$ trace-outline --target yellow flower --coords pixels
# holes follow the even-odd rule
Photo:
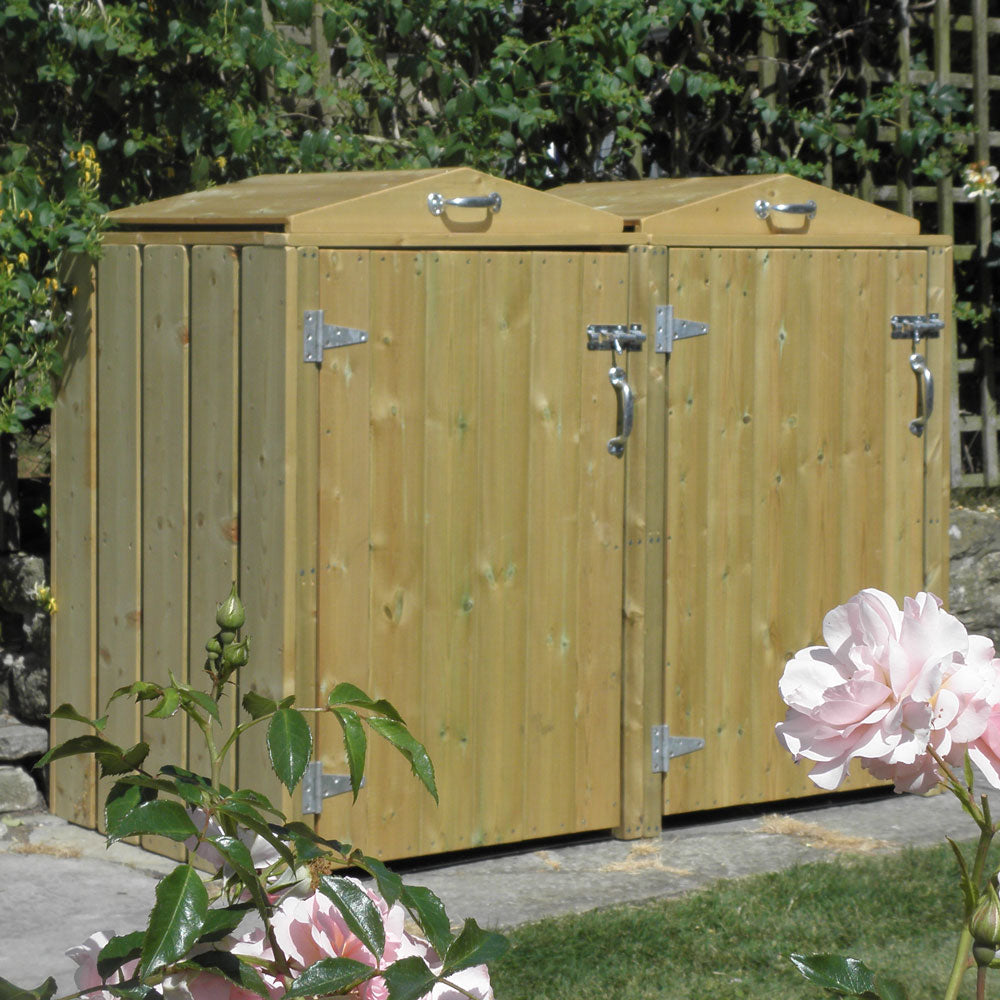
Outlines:
[[[31,211],[27,209],[22,209],[18,217],[21,221],[26,219],[29,223],[33,221],[33,216]]]
[[[57,291],[59,288],[59,283],[57,279],[50,277],[46,277],[44,280],[45,287],[53,291]]]
[[[221,170],[224,170],[227,164],[227,159],[223,156],[218,156],[215,161],[216,166]]]
[[[17,261],[18,264],[23,267],[27,267],[29,262],[28,254],[22,252],[18,254]]]
[[[5,265],[6,273],[8,277],[12,276],[14,271],[14,265],[10,262],[6,262]]]

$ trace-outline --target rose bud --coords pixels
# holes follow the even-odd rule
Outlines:
[[[221,604],[217,606],[216,622],[221,630],[234,631],[242,627],[245,622],[245,609],[237,594],[237,589],[234,581],[229,597]]]
[[[1000,899],[994,886],[991,881],[970,919],[969,928],[974,940],[973,953],[978,965],[987,966],[992,962],[1000,945]]]

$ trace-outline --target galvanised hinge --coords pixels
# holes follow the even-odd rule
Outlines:
[[[709,324],[696,321],[674,318],[673,305],[657,305],[655,311],[655,352],[668,354],[672,353],[674,341],[707,334],[709,330]]]
[[[325,798],[352,791],[350,776],[341,774],[325,775],[321,761],[313,761],[307,765],[302,781],[302,810],[304,814],[319,814],[322,809],[322,803]],[[361,786],[363,788],[366,780],[362,779]]]
[[[704,748],[705,742],[704,738],[671,736],[668,725],[652,726],[652,773],[668,773],[670,758],[688,754]]]
[[[324,324],[324,310],[308,310],[304,312],[303,331],[303,360],[307,363],[321,364],[324,350],[328,349],[367,342],[369,334],[360,329]]]

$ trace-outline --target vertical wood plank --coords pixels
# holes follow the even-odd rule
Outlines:
[[[949,359],[954,358],[954,326],[951,312],[953,267],[952,262],[952,248],[935,248],[928,250],[927,313],[939,313],[944,323],[941,339],[925,343],[925,350],[935,381],[936,398],[935,411],[927,425],[925,459],[925,522],[924,587],[948,602],[950,546],[949,533],[951,446],[952,441],[949,420],[953,401],[950,397],[953,382],[949,376]]]
[[[431,683],[422,659],[425,601],[423,592],[425,437],[424,420],[427,386],[425,339],[426,302],[425,257],[422,253],[385,251],[372,253],[372,372],[371,527],[372,605],[370,613],[372,663],[377,671],[370,694],[391,698],[418,739],[433,744],[422,710],[424,684]],[[423,842],[419,824],[422,794],[405,763],[378,740],[372,747],[369,780],[378,788],[378,798],[369,799],[368,829],[378,829],[382,853],[390,858],[419,854]]]
[[[528,467],[530,410],[529,393],[530,303],[533,293],[530,254],[489,252],[484,257],[481,276],[483,337],[480,347],[479,402],[480,491],[478,540],[481,583],[477,661],[485,666],[479,670],[479,716],[477,780],[474,790],[480,830],[485,843],[507,842],[521,837],[525,822],[523,783],[532,770],[526,756],[525,706],[529,666],[526,657],[528,563],[527,558]]]
[[[142,313],[140,249],[133,246],[108,247],[98,266],[98,310],[100,334],[97,346],[97,588],[98,706],[104,706],[113,691],[141,679],[142,648],[141,609],[141,497],[142,483],[141,325]],[[105,736],[127,748],[139,741],[141,729],[139,708],[126,699],[117,703],[109,718]],[[106,795],[109,786],[104,781],[98,797]],[[98,828],[103,830],[103,815],[98,815]]]
[[[434,252],[426,255],[425,365],[428,376],[425,417],[424,552],[422,588],[425,606],[421,659],[427,680],[423,696],[423,715],[437,775],[441,806],[421,795],[421,851],[431,853],[473,846],[482,839],[475,813],[475,798],[468,793],[475,778],[475,744],[479,731],[475,693],[482,665],[474,661],[479,619],[480,581],[475,566],[477,519],[480,490],[478,479],[479,435],[478,389],[480,317],[479,271],[475,254],[466,251]]]
[[[317,655],[318,635],[318,588],[317,584],[319,464],[319,366],[302,363],[300,331],[305,310],[317,308],[319,300],[319,252],[317,248],[298,248],[296,267],[297,274],[296,301],[287,321],[289,325],[286,340],[288,375],[286,392],[289,400],[290,424],[286,438],[286,452],[294,453],[293,493],[289,503],[293,518],[289,527],[288,554],[294,559],[289,586],[293,589],[286,599],[291,605],[294,657],[291,665],[294,671],[285,677],[285,695],[294,694],[299,707],[317,707],[320,697]],[[295,794],[286,804],[287,813],[301,820],[301,795]],[[317,731],[315,714],[309,717],[315,743]]]
[[[578,511],[565,509],[566,484],[576,482],[578,456],[571,443],[579,423],[582,350],[566,351],[565,330],[582,331],[586,326],[581,315],[581,271],[579,254],[541,252],[532,255],[533,287],[546,293],[532,296],[531,384],[531,419],[529,453],[528,563],[529,574],[527,660],[531,667],[527,680],[527,758],[534,779],[525,783],[525,833],[528,837],[569,831],[574,813],[574,783],[565,779],[576,768],[574,734],[563,709],[575,701],[579,651],[575,645],[577,618],[575,595],[578,568]]]
[[[190,508],[189,659],[193,685],[200,686],[204,675],[201,670],[206,657],[205,642],[216,633],[215,608],[225,598],[237,576],[238,531],[239,351],[239,262],[233,246],[194,246],[191,251],[190,406]],[[190,730],[189,766],[198,773],[209,774],[211,765],[201,733],[194,728]],[[219,707],[227,729],[235,723],[237,711],[235,688]],[[231,787],[235,785],[235,758],[231,754],[220,779]]]
[[[189,266],[187,249],[177,246],[146,247],[143,252],[141,394],[142,417],[142,679],[161,684],[169,684],[169,672],[186,681],[188,653],[189,409]],[[149,763],[155,768],[166,762],[187,761],[187,735],[169,721],[143,717],[142,736],[151,748]],[[172,856],[183,856],[183,846],[156,840],[156,849]]]
[[[319,512],[317,532],[319,704],[323,704],[336,684],[345,681],[371,691],[371,563],[369,541],[371,526],[371,356],[375,346],[372,341],[328,351],[319,374],[318,432],[319,438]],[[370,255],[369,251],[320,252],[319,305],[339,325],[373,332],[371,320]],[[348,794],[326,800],[316,824],[323,837],[344,839],[372,850],[383,850],[369,836],[366,807],[373,790],[367,787],[356,806]],[[317,722],[317,757],[327,774],[348,774],[340,726],[331,715],[323,713]]]
[[[75,289],[71,324],[62,347],[63,372],[52,412],[51,551],[51,586],[58,609],[52,620],[51,645],[51,700],[54,707],[68,701],[84,714],[97,715],[96,694],[96,345],[97,331],[95,265],[86,257],[76,257],[61,280]],[[96,826],[96,770],[92,759],[72,758],[57,762],[50,769],[50,810],[60,817],[90,828]],[[53,719],[50,729],[53,744],[81,733],[78,725]]]
[[[651,320],[645,309],[653,299],[650,281],[641,286],[631,279],[629,254],[588,252],[582,255],[581,326],[574,330],[575,338],[565,336],[565,350],[580,352],[581,364],[578,482],[576,487],[579,531],[577,537],[579,571],[575,599],[577,607],[576,639],[578,671],[575,702],[575,828],[580,831],[622,824],[622,679],[623,535],[625,484],[630,462],[646,463],[640,441],[628,441],[624,461],[608,453],[607,442],[617,431],[617,403],[608,376],[612,353],[584,351],[584,331],[587,325],[641,322],[648,333]],[[635,425],[646,429],[646,440],[656,436],[655,386],[651,403],[648,394],[636,399]],[[649,342],[642,352],[618,363],[628,364],[630,380],[633,368],[649,367],[648,384],[654,386],[656,365]],[[653,251],[653,255],[665,260],[664,251]]]
[[[248,617],[248,631],[253,641],[249,665],[240,672],[239,697],[251,690],[277,701],[290,692],[294,677],[294,509],[296,455],[291,437],[294,426],[294,374],[288,370],[294,355],[296,292],[296,250],[283,248],[247,247],[242,254],[241,311],[242,319],[240,369],[240,587]],[[259,726],[240,737],[237,754],[237,783],[251,786],[287,808],[291,803],[271,769],[263,730]],[[303,364],[299,339],[298,364]]]

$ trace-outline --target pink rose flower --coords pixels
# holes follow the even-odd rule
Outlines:
[[[809,776],[818,786],[831,791],[842,782],[854,757],[876,777],[894,781],[897,791],[925,793],[943,778],[928,750],[933,749],[947,764],[961,766],[966,750],[993,786],[1000,789],[1000,659],[995,658],[992,642],[981,636],[969,636],[961,622],[943,610],[941,601],[929,592],[905,599],[902,611],[891,597],[869,588],[827,614],[822,625],[826,645],[803,648],[787,663],[778,688],[789,709],[784,722],[776,726],[777,737],[795,757],[816,762]]]

